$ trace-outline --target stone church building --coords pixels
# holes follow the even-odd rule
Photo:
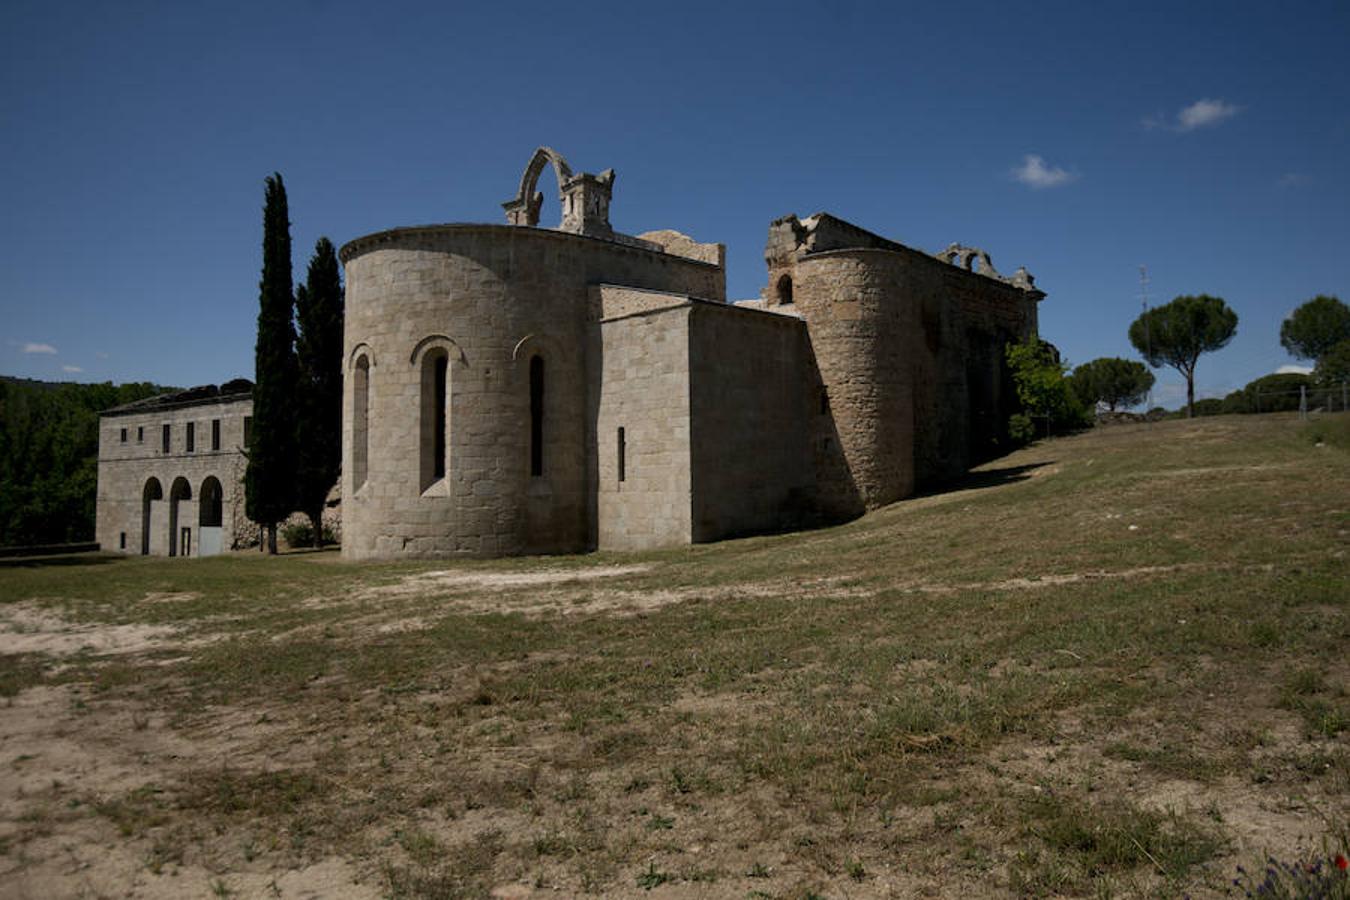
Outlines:
[[[1004,359],[1004,345],[1036,334],[1039,291],[1025,270],[1001,277],[984,251],[955,245],[935,256],[898,244],[824,213],[772,222],[766,247],[767,285],[756,302],[727,303],[724,248],[663,230],[633,237],[615,232],[608,221],[615,173],[574,173],[558,153],[541,147],[528,162],[516,196],[505,204],[508,225],[454,224],[397,228],[358,238],[342,247],[346,287],[342,553],[348,559],[560,553],[673,545],[845,519],[959,475],[1000,450],[1016,399]],[[551,169],[562,202],[559,227],[542,228],[538,179]]]

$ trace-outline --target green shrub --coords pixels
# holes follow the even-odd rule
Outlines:
[[[280,531],[282,538],[289,547],[313,547],[313,530],[311,524],[306,522],[284,524]],[[330,525],[323,525],[323,543],[332,544],[338,542]]]

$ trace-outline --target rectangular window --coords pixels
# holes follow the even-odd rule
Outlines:
[[[359,488],[365,484],[367,477],[368,444],[369,360],[363,354],[356,362],[353,379],[352,441],[353,489]]]
[[[167,423],[162,425],[162,452],[166,454],[170,452],[171,444],[171,425]]]
[[[245,416],[243,422],[243,439],[244,447],[248,448],[251,440],[252,422],[252,416]]]
[[[137,427],[137,443],[143,443],[144,439],[144,427]]]
[[[211,425],[212,430],[211,439],[211,449],[214,451],[219,451],[221,447],[221,424],[219,419],[213,419]]]
[[[120,430],[120,439],[121,443],[126,443],[128,439],[128,431],[125,427]]]
[[[626,478],[626,437],[624,427],[619,427],[617,431],[617,467],[618,481],[622,483]]]
[[[445,478],[447,471],[447,447],[449,388],[448,352],[438,348],[427,352],[421,363],[420,462],[420,488],[425,491],[438,481]]]
[[[190,453],[195,451],[195,422],[189,422],[186,424],[185,441],[185,451]]]
[[[122,551],[126,549],[126,532],[119,532],[119,547]]]
[[[446,412],[447,390],[448,356],[441,356],[435,360],[435,382],[434,401],[435,405],[434,428],[434,454],[433,461],[434,475],[436,479],[444,478],[446,471]]]
[[[531,444],[530,449],[530,473],[532,477],[543,476],[543,429],[544,407],[544,360],[538,355],[531,357],[529,373],[530,387]]]

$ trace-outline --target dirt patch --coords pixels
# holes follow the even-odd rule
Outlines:
[[[170,626],[134,624],[113,625],[105,624],[79,624],[71,622],[51,610],[30,603],[21,603],[0,607],[0,654],[42,653],[54,656],[66,656],[85,651],[103,655],[137,653],[172,645],[169,639],[178,634],[178,630]]]
[[[581,569],[552,569],[513,571],[431,571],[408,576],[394,585],[374,589],[370,593],[378,595],[421,595],[441,589],[471,589],[508,590],[526,587],[553,586],[640,574],[650,570],[650,565],[596,567]]]
[[[1115,571],[1099,570],[1074,573],[1062,573],[1019,577],[1000,581],[964,583],[951,585],[912,583],[895,585],[894,589],[904,592],[942,594],[984,591],[1018,591],[1105,580],[1142,578],[1157,575],[1210,568],[1206,563],[1137,567]]]

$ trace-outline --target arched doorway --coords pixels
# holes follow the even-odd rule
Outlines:
[[[155,502],[163,500],[163,492],[160,482],[152,476],[146,483],[143,489],[142,514],[142,528],[141,551],[142,555],[151,555],[152,516]]]
[[[191,500],[192,494],[189,482],[182,476],[173,481],[169,495],[168,556],[191,555],[191,526],[187,525],[179,530],[180,514],[180,504]],[[186,516],[181,518],[190,521]]]
[[[197,556],[217,555],[222,550],[223,502],[223,492],[220,482],[213,476],[208,476],[200,486],[198,502],[198,519]]]

